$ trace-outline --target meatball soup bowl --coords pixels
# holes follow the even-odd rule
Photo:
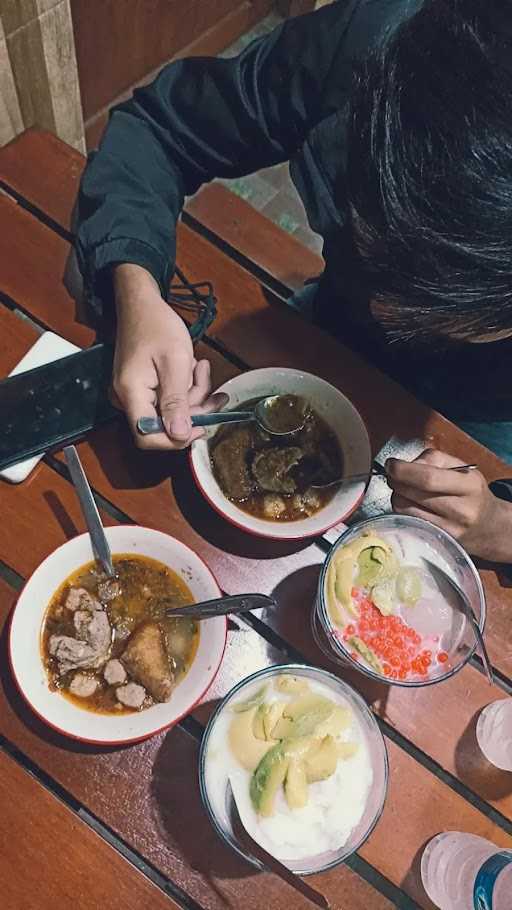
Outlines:
[[[240,374],[219,388],[230,397],[227,409],[238,410],[250,406],[257,400],[272,395],[299,396],[310,410],[316,449],[313,453],[315,460],[331,452],[340,476],[347,479],[328,490],[309,489],[283,494],[276,479],[280,473],[279,459],[283,452],[282,436],[256,440],[255,447],[247,440],[254,439],[254,422],[209,428],[205,437],[192,443],[190,457],[192,471],[198,488],[212,507],[232,524],[253,535],[284,540],[302,539],[318,535],[347,518],[361,502],[365,492],[371,467],[371,452],[367,430],[361,417],[352,403],[337,389],[323,379],[296,369],[280,368],[263,368]],[[301,463],[310,440],[300,433],[284,442],[285,455],[290,461]],[[266,489],[261,491],[259,485],[263,466],[267,472]],[[352,475],[366,476],[365,480],[349,481]],[[257,492],[248,494],[251,484],[256,484]]]
[[[220,616],[193,625],[189,620],[172,619],[169,628],[156,623],[164,608],[220,597],[220,590],[210,570],[194,551],[163,532],[137,526],[118,526],[105,529],[117,574],[113,589],[100,580],[92,595],[82,586],[98,573],[88,533],[71,539],[48,556],[33,573],[21,593],[13,612],[9,635],[9,654],[14,679],[30,707],[42,720],[62,734],[84,742],[111,745],[139,741],[175,724],[201,700],[213,681],[222,660],[226,642],[227,618]],[[137,602],[139,572],[147,566],[149,575],[141,579],[141,595],[147,599],[148,617],[130,611]],[[170,656],[169,639],[184,650],[183,664]],[[179,623],[184,623],[189,639],[181,635]]]

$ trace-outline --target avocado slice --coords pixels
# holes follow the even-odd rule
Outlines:
[[[305,772],[307,780],[310,783],[327,779],[333,774],[336,769],[338,758],[336,743],[332,736],[327,735],[323,738],[316,749],[312,749],[305,757],[304,762]]]
[[[359,558],[363,551],[374,549],[378,551],[380,566],[387,559],[392,552],[389,545],[371,531],[361,533],[360,537],[342,547],[335,553],[330,565],[327,582],[328,594],[330,601],[330,607],[336,613],[336,601],[353,615],[359,617],[358,609],[352,598],[352,589],[360,568]]]
[[[267,686],[265,685],[259,689],[259,690],[244,701],[235,703],[232,707],[232,711],[235,713],[242,713],[260,704],[263,700],[266,694]]]
[[[309,691],[309,684],[306,679],[298,676],[284,675],[277,677],[275,683],[275,688],[280,692],[287,694],[302,695]]]
[[[302,808],[307,804],[308,796],[308,787],[305,767],[304,762],[298,759],[292,758],[289,763],[284,786],[286,800],[290,809],[297,809]]]
[[[295,699],[286,705],[283,711],[283,715],[272,730],[272,736],[277,739],[293,738],[307,736],[315,732],[316,727],[327,720],[333,713],[336,706],[332,701],[313,693]]]
[[[382,665],[375,653],[366,645],[362,639],[356,636],[353,636],[348,639],[348,644],[363,657],[366,662],[375,670],[382,675],[383,671]]]
[[[267,703],[260,704],[255,714],[253,725],[253,734],[258,739],[268,741],[279,738],[272,735],[273,728],[277,723],[281,716],[286,702],[274,702],[269,704]]]
[[[382,615],[386,616],[392,614],[395,608],[394,584],[392,580],[386,580],[381,583],[376,584],[371,590],[371,597],[374,604]]]
[[[331,715],[324,721],[317,726],[315,730],[315,736],[320,738],[327,735],[336,736],[343,730],[350,726],[352,718],[352,712],[350,708],[346,708],[336,705]]]
[[[357,577],[357,584],[362,587],[371,587],[376,584],[382,574],[386,559],[387,554],[381,547],[376,546],[368,547],[362,551],[358,558],[359,571]]]
[[[301,760],[318,746],[318,741],[315,735],[309,735],[282,741],[282,744],[286,757],[294,760]]]
[[[285,749],[282,743],[277,743],[263,757],[254,771],[250,784],[250,797],[255,811],[263,817],[269,817],[273,815],[276,794],[284,782],[287,773],[290,760],[285,753]]]
[[[253,771],[272,746],[269,742],[255,738],[253,732],[253,725],[256,713],[258,709],[254,707],[238,714],[232,720],[228,733],[228,741],[233,755],[246,770]]]

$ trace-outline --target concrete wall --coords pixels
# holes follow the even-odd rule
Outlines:
[[[4,144],[26,128],[36,126],[48,129],[81,151],[85,151],[84,130],[69,0],[0,0],[0,145]]]

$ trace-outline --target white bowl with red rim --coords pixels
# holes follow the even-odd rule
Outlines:
[[[292,368],[264,368],[241,373],[218,388],[229,396],[229,409],[234,409],[251,399],[278,394],[293,394],[303,396],[326,422],[337,437],[343,454],[344,475],[365,474],[369,477],[371,466],[371,450],[367,430],[360,415],[350,400],[331,384],[314,375]],[[228,499],[215,477],[212,469],[208,444],[218,428],[208,428],[206,436],[194,442],[191,448],[190,459],[195,482],[205,498],[216,511],[238,528],[257,536],[286,540],[301,539],[319,535],[335,525],[347,519],[360,503],[365,493],[367,482],[363,481],[341,484],[329,502],[313,515],[296,521],[272,521],[253,516]]]
[[[190,669],[174,689],[168,702],[154,705],[139,712],[121,715],[99,714],[79,707],[57,691],[50,690],[41,652],[41,633],[46,609],[56,591],[69,575],[94,558],[89,534],[82,534],[65,543],[46,558],[33,573],[20,594],[12,616],[9,637],[9,655],[14,678],[22,694],[34,712],[44,721],[61,733],[81,741],[109,745],[128,743],[145,739],[175,724],[201,700],[213,682],[223,657],[227,635],[227,618],[220,616],[201,622],[198,648]],[[104,529],[113,554],[137,554],[159,560],[177,574],[188,586],[196,602],[221,596],[221,592],[211,571],[197,554],[181,542],[162,532],[145,527],[121,525]]]

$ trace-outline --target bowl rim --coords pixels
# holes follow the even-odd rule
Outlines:
[[[8,658],[10,670],[16,686],[24,701],[33,713],[46,725],[61,735],[78,742],[107,747],[128,745],[141,742],[175,726],[185,717],[189,715],[202,700],[211,687],[220,669],[227,646],[228,626],[228,617],[222,617],[225,621],[224,634],[224,641],[217,666],[213,669],[207,686],[194,702],[176,718],[152,731],[144,734],[130,737],[117,738],[113,740],[98,739],[77,734],[63,728],[49,719],[35,707],[26,693],[17,675],[12,650],[12,640],[14,616],[27,587],[35,575],[48,559],[67,547],[70,543],[82,538],[90,537],[89,532],[83,532],[65,541],[45,556],[26,579],[9,614],[7,634],[8,638]],[[197,557],[211,578],[221,597],[222,592],[215,575],[203,558],[194,550],[186,544],[163,531],[134,523],[123,524],[108,526],[107,530],[111,528],[141,528],[145,531],[156,532],[169,538]]]
[[[205,779],[206,754],[211,733],[218,717],[226,705],[241,688],[262,678],[281,673],[302,673],[311,671],[325,679],[333,681],[336,685],[350,692],[362,714],[366,716],[378,738],[380,755],[383,763],[384,777],[381,799],[370,825],[353,848],[319,868],[314,870],[306,869],[293,870],[295,875],[302,876],[318,874],[336,867],[345,862],[347,858],[357,851],[373,832],[383,813],[389,789],[389,758],[385,739],[377,718],[360,693],[337,675],[327,670],[310,664],[296,663],[284,663],[265,667],[245,677],[233,686],[220,702],[210,717],[206,726],[201,740],[198,764],[198,772],[200,793],[203,806],[213,827],[222,840],[247,862],[259,869],[264,868],[261,863],[244,852],[237,842],[228,835],[219,824],[209,799]]]
[[[377,516],[356,522],[344,531],[332,546],[323,564],[318,583],[317,596],[314,609],[317,613],[323,631],[327,638],[332,652],[331,659],[351,667],[377,682],[411,689],[433,685],[450,679],[470,661],[477,649],[476,638],[461,662],[444,674],[422,680],[402,680],[389,678],[355,661],[334,632],[335,626],[330,617],[325,595],[326,577],[332,558],[344,539],[355,532],[359,532],[369,525],[394,518],[399,518],[413,525],[434,529],[436,533],[450,542],[455,548],[468,566],[475,581],[481,604],[481,613],[479,619],[480,630],[483,635],[487,614],[487,606],[486,597],[481,578],[471,557],[451,534],[432,522],[416,516],[407,516],[394,513],[384,513]]]
[[[335,526],[346,521],[359,507],[365,496],[371,479],[372,449],[367,426],[359,410],[348,396],[334,385],[322,377],[297,368],[287,367],[262,367],[247,370],[234,376],[221,385],[217,391],[222,391],[231,383],[249,374],[265,373],[269,370],[276,369],[285,373],[298,375],[307,377],[324,384],[347,401],[359,419],[367,448],[369,458],[368,477],[363,484],[363,489],[359,497],[349,509],[322,527],[306,533],[285,534],[274,534],[263,529],[263,519],[259,519],[262,523],[261,528],[257,529],[246,525],[242,520],[238,521],[232,516],[227,514],[222,507],[207,491],[201,481],[195,462],[193,443],[188,452],[189,464],[196,487],[208,503],[219,516],[241,531],[255,537],[284,542],[313,539],[322,535]],[[275,523],[269,520],[269,530]]]
[[[368,479],[364,484],[364,488],[358,499],[348,511],[323,527],[305,534],[298,534],[290,536],[279,535],[267,533],[248,526],[241,521],[239,522],[234,518],[226,513],[216,501],[210,496],[201,483],[193,461],[192,451],[189,451],[189,458],[192,474],[197,487],[207,502],[219,516],[241,531],[251,536],[277,541],[288,542],[312,539],[320,537],[335,526],[346,521],[360,506],[366,494],[371,478],[370,471]],[[274,524],[269,519],[269,525]]]

